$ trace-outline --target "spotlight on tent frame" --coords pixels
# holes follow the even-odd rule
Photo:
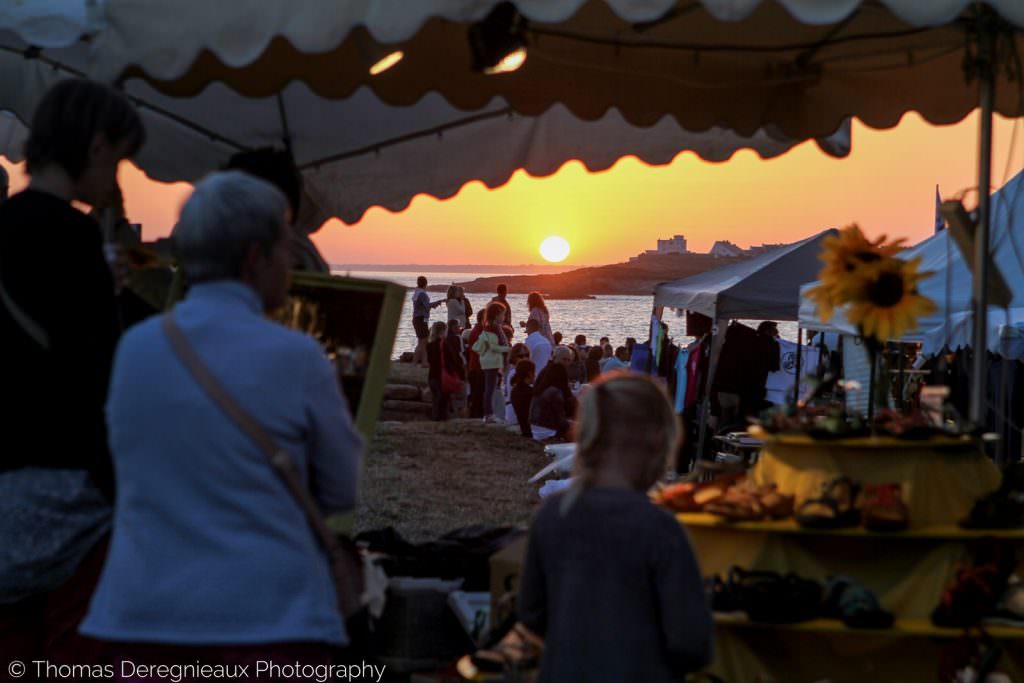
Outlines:
[[[527,56],[527,43],[525,35],[528,24],[511,2],[503,2],[498,5],[482,20],[472,25],[469,30],[468,36],[473,59],[472,68],[476,71],[489,75],[514,72],[524,64]]]
[[[356,39],[360,58],[371,76],[376,76],[385,72],[397,65],[404,57],[404,51],[396,50],[378,43],[367,33],[360,33]]]

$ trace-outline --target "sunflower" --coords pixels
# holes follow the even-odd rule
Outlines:
[[[937,310],[934,302],[917,291],[917,284],[931,272],[919,272],[920,258],[905,260],[888,257],[864,267],[861,273],[862,288],[851,297],[847,317],[850,322],[858,326],[863,336],[880,342],[901,337],[903,333],[915,327],[918,319]]]
[[[855,223],[839,231],[838,235],[826,237],[823,241],[821,259],[825,264],[819,274],[821,284],[807,293],[815,301],[819,314],[824,322],[830,320],[836,306],[857,299],[871,279],[874,265],[890,259],[903,249],[903,239],[891,241],[884,235],[872,241],[867,239],[859,227]]]

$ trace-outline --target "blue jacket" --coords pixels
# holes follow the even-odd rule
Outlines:
[[[203,391],[176,356],[155,317],[127,331],[116,352],[107,407],[108,430],[117,486],[112,538],[107,562],[80,632],[104,640],[181,644],[256,644],[296,641],[342,644],[347,641],[326,559],[301,510],[259,449]],[[185,336],[226,389],[290,454],[323,508],[342,511],[354,506],[363,444],[353,425],[334,372],[314,339],[264,319],[257,293],[238,281],[195,285],[174,313]]]

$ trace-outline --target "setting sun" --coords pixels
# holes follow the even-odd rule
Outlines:
[[[570,251],[570,245],[564,238],[557,236],[551,236],[546,239],[540,244],[539,251],[542,257],[547,261],[555,263],[565,260]]]

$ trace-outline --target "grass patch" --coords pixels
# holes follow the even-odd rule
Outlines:
[[[476,421],[441,422],[381,422],[369,449],[356,516],[357,532],[393,525],[408,541],[417,542],[431,540],[453,529],[472,524],[528,526],[538,503],[537,486],[526,483],[529,477],[550,462],[540,444],[502,427],[484,425]]]

